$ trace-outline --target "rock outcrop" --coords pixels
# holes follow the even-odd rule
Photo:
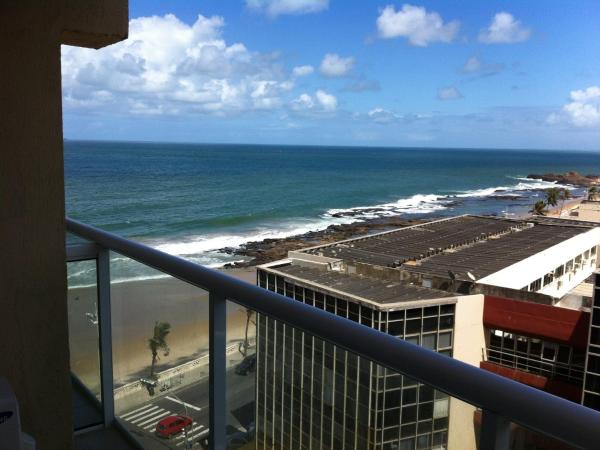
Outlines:
[[[245,244],[238,248],[223,248],[218,252],[244,257],[246,261],[229,264],[224,267],[248,267],[263,264],[287,257],[289,251],[330,243],[342,240],[397,228],[400,228],[425,222],[427,220],[409,219],[396,216],[392,217],[381,218],[341,225],[332,225],[322,231],[313,231],[300,235],[279,239],[266,239],[262,241],[250,242]]]
[[[562,174],[549,173],[545,174],[531,174],[527,175],[527,178],[534,179],[539,179],[550,182],[556,182],[560,184],[567,184],[582,187],[588,187],[594,185],[600,185],[600,175],[596,175],[592,174],[588,175],[582,175],[576,172],[569,172]]]

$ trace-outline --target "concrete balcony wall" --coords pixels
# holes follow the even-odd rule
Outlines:
[[[39,449],[69,449],[72,445],[72,417],[69,361],[65,253],[65,223],[60,48],[63,37],[69,42],[95,48],[125,38],[127,27],[127,2],[123,0],[59,0],[53,1],[8,0],[0,2],[0,179],[0,305],[0,375],[7,378],[16,392],[20,404],[23,429],[36,439]]]

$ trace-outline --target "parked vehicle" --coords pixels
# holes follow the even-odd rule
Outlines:
[[[239,375],[245,376],[249,373],[255,372],[256,367],[256,354],[252,354],[243,359],[240,363],[235,369],[235,373]]]
[[[174,415],[172,416],[168,416],[159,421],[156,426],[156,434],[161,437],[168,438],[183,431],[187,427],[192,425],[193,420],[189,417],[182,415]]]

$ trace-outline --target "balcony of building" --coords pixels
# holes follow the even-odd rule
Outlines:
[[[128,18],[126,0],[65,0],[42,2],[18,1],[0,3],[0,48],[3,58],[0,94],[2,163],[0,167],[1,297],[3,307],[0,370],[16,391],[24,431],[32,435],[41,450],[148,448],[316,448],[311,439],[329,442],[324,448],[408,448],[505,449],[520,446],[516,425],[573,447],[595,448],[600,440],[600,413],[466,364],[395,337],[153,249],[73,221],[67,221],[69,232],[83,239],[65,249],[65,213],[60,61],[60,44],[98,48],[127,38]],[[288,374],[252,361],[253,351],[278,359],[293,356],[292,391],[287,394]],[[293,341],[294,352],[275,353],[278,338],[289,334],[311,340],[314,355],[304,358],[302,341]],[[160,280],[143,286],[122,283],[128,263],[146,266],[149,280]],[[156,435],[157,426],[163,418],[176,415],[190,417],[188,425],[174,424],[171,440]],[[269,321],[264,348],[245,332],[247,317],[250,331],[257,315]],[[69,271],[87,273],[90,283],[67,288],[65,260]],[[263,413],[275,410],[275,393],[282,395],[276,424]],[[372,402],[393,405],[382,414],[369,414]],[[363,368],[374,382],[362,390],[360,382]],[[333,354],[332,377],[317,368],[326,367]],[[342,408],[328,408],[329,400],[341,399]],[[165,322],[173,325],[164,345]],[[321,415],[307,415],[321,405]]]
[[[69,320],[76,448],[195,448],[292,448],[296,446],[342,448],[463,449],[468,448],[491,449],[536,448],[592,448],[598,437],[599,412],[416,345],[328,312],[89,226],[68,219],[69,240],[67,255],[69,274],[88,272],[90,284],[69,287]],[[175,414],[192,418],[191,425],[166,440],[155,435],[158,422]],[[173,325],[166,339],[169,349],[161,348],[154,366],[148,342],[158,321]],[[124,273],[133,263],[148,267],[146,283],[123,282]],[[292,370],[281,369],[275,361],[288,362]],[[378,402],[387,406],[380,414],[372,406]],[[256,323],[263,329],[257,335]]]

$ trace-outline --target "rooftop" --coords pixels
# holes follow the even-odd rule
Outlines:
[[[460,216],[435,221],[369,236],[340,242],[306,250],[307,253],[369,264],[392,267],[396,267],[408,261],[418,260],[446,250],[476,242],[480,240],[510,232],[514,228],[527,226],[522,222],[508,219],[474,216]]]
[[[329,292],[336,291],[345,297],[355,301],[363,301],[377,305],[383,305],[389,310],[391,306],[408,302],[423,301],[455,297],[455,295],[444,291],[421,287],[398,281],[388,281],[357,274],[350,275],[336,271],[329,271],[289,264],[266,269],[274,273],[279,272],[287,277],[292,278],[302,284],[302,281],[313,289],[323,286]]]
[[[478,279],[485,277],[515,263],[545,250],[555,245],[559,242],[569,239],[588,230],[587,228],[549,225],[537,225],[535,226],[489,239],[482,240],[454,251],[451,250],[422,259],[416,265],[404,268],[410,271],[444,277],[448,277],[448,271],[452,271],[458,279],[468,281],[467,271],[471,273]]]
[[[357,263],[403,269],[410,272],[448,278],[450,270],[458,279],[468,281],[467,272],[471,272],[478,279],[484,277],[573,237],[589,230],[590,225],[579,221],[545,220],[541,219],[535,222],[501,218],[465,215],[431,222],[365,237],[345,241],[305,250],[305,253],[339,259],[349,263]]]

